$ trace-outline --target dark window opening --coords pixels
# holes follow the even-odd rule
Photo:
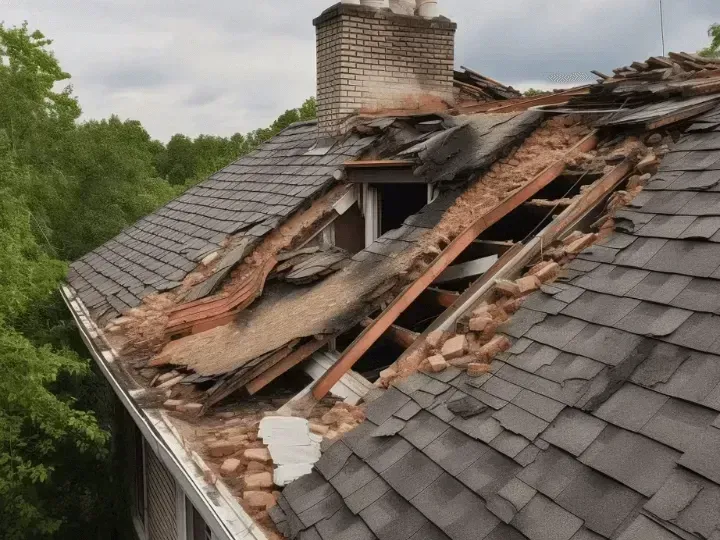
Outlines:
[[[375,185],[379,195],[380,215],[380,235],[384,234],[389,231],[401,227],[406,218],[419,212],[427,203],[427,191],[428,189],[426,184],[379,184]]]
[[[365,220],[357,204],[355,204],[334,221],[334,227],[335,245],[353,254],[360,252],[365,248]]]

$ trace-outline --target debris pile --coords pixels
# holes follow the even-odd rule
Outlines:
[[[267,279],[276,278],[297,285],[309,284],[340,270],[350,263],[351,255],[341,248],[334,247],[322,248],[318,246],[313,246],[299,249],[288,253],[284,253],[276,257],[278,264]]]
[[[466,95],[478,101],[484,101],[503,100],[521,97],[521,93],[510,86],[506,86],[494,80],[468,68],[462,66],[460,71],[455,71],[453,84],[460,95],[461,99]]]

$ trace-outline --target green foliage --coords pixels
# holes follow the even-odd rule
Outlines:
[[[164,150],[157,155],[155,164],[158,175],[173,185],[191,185],[205,178],[240,157],[249,153],[287,127],[296,122],[315,119],[317,114],[315,97],[310,97],[299,108],[286,110],[268,127],[252,131],[245,136],[237,133],[228,138],[205,135],[200,135],[194,140],[182,134],[177,134],[172,137]]]
[[[524,97],[536,97],[553,94],[551,93],[553,92],[540,90],[538,89],[531,88],[522,93]]]
[[[49,48],[51,41],[25,25],[9,28],[0,24],[0,374],[0,539],[107,538],[112,527],[113,494],[107,425],[111,423],[113,402],[100,378],[92,373],[86,351],[56,290],[67,269],[66,261],[76,259],[119,233],[122,229],[228,163],[249,152],[292,123],[316,117],[316,101],[311,97],[297,109],[288,110],[267,128],[228,137],[174,135],[167,145],[152,139],[140,122],[113,117],[79,123],[81,108],[68,83],[70,75],[63,71]]]
[[[720,24],[714,23],[709,27],[708,31],[708,35],[711,39],[711,42],[709,46],[699,51],[698,55],[705,57],[711,57],[716,58],[720,57]]]

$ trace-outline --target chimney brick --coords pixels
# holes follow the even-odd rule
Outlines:
[[[340,135],[347,127],[349,118],[361,112],[373,112],[384,109],[417,109],[431,101],[453,103],[453,77],[455,24],[444,18],[426,19],[421,17],[395,14],[389,10],[351,4],[338,4],[323,12],[314,22],[317,40],[317,108],[319,129],[322,135]]]

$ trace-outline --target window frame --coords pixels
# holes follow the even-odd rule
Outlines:
[[[148,515],[147,473],[146,444],[141,432],[133,423],[133,460],[132,501],[131,516],[135,532],[139,540],[147,540],[148,535],[147,531]],[[139,477],[142,481],[142,501],[138,500],[140,495],[138,487],[138,481]],[[142,516],[139,511],[140,501],[142,505]],[[138,471],[138,464],[140,464],[140,468]]]

